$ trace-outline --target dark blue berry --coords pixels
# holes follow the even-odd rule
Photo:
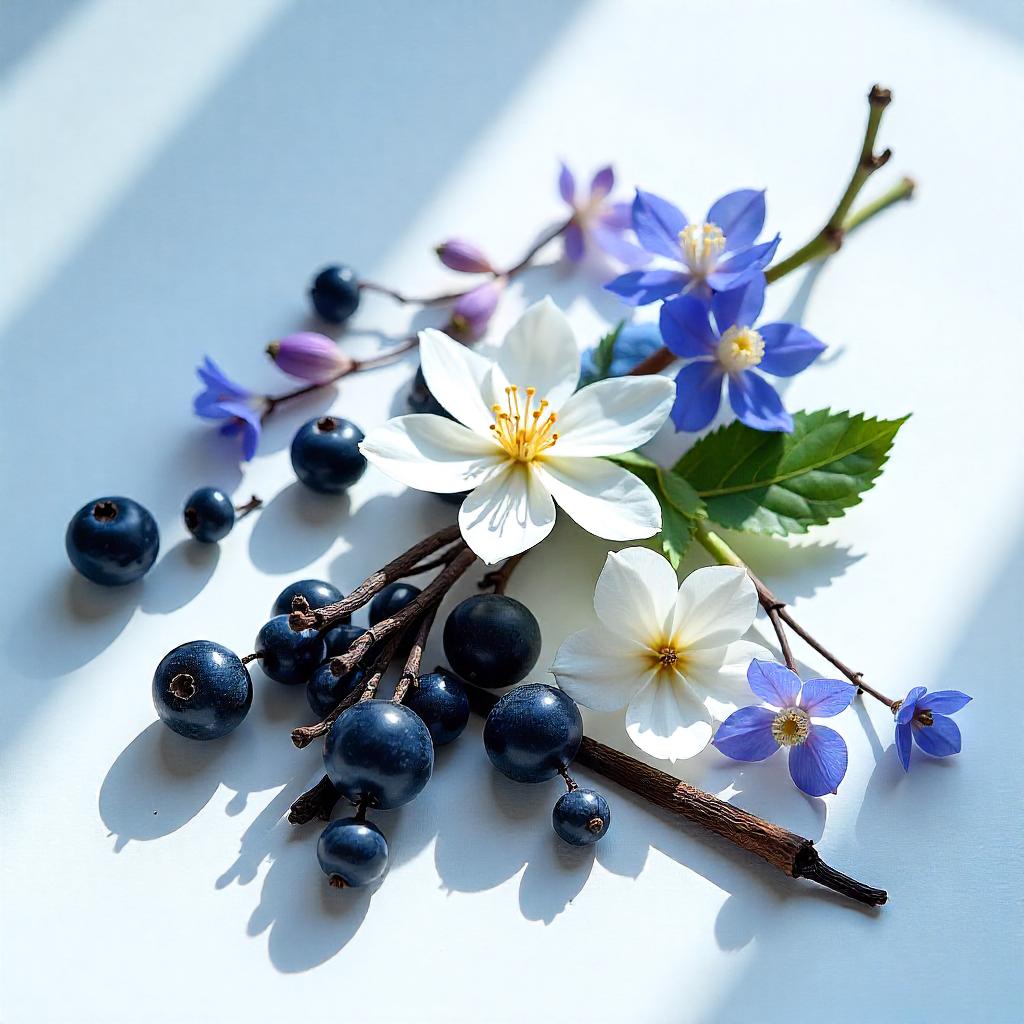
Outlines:
[[[520,602],[504,595],[484,594],[472,596],[461,602],[449,615],[443,631],[443,643],[446,657],[455,673],[469,682],[491,689],[503,688],[520,682],[534,667],[541,652],[541,635],[539,625],[533,614]]]
[[[467,491],[463,492],[437,492],[437,497],[447,504],[452,505],[460,506],[465,499],[471,492]]]
[[[496,768],[513,781],[528,783],[539,783],[552,778],[568,765],[576,755],[582,740],[582,718],[576,705],[564,692],[545,684],[531,683],[515,689],[504,695],[491,710],[485,722],[483,738],[487,754]]]
[[[344,623],[328,630],[324,635],[328,658],[334,658],[346,653],[355,639],[367,632],[367,630],[349,623]]]
[[[284,588],[275,600],[272,610],[272,616],[291,614],[293,598],[299,596],[305,598],[311,610],[316,610],[341,600],[344,596],[340,590],[328,582],[312,579],[308,579],[295,582]],[[348,622],[347,615],[343,621]]]
[[[360,301],[360,291],[358,278],[352,268],[344,265],[331,265],[322,269],[317,275],[310,290],[310,296],[317,314],[323,319],[334,324],[343,324],[357,311]]]
[[[369,621],[372,626],[394,615],[416,598],[422,592],[418,587],[402,582],[395,582],[384,588],[374,597],[369,606]]]
[[[321,636],[314,630],[295,631],[290,628],[288,615],[278,615],[268,621],[260,630],[255,643],[255,652],[266,675],[278,682],[290,685],[304,684],[326,657],[326,646]]]
[[[431,776],[434,752],[429,732],[421,719],[407,707],[385,700],[363,700],[347,709],[336,720],[327,736],[324,749],[324,764],[328,776],[344,797],[357,804],[365,800],[372,806],[386,809],[398,807],[412,800],[423,788]]]
[[[177,733],[190,739],[209,740],[224,736],[236,728],[246,716],[252,702],[252,685],[248,670],[235,653],[217,643],[206,641],[193,641],[175,648],[162,659],[155,672],[152,685],[152,696],[158,715],[164,723]]]
[[[417,684],[409,689],[405,702],[426,724],[435,748],[452,742],[459,737],[467,724],[470,710],[468,697],[462,684],[452,673],[440,670],[419,677]]]
[[[236,515],[232,500],[221,490],[211,487],[197,489],[186,501],[183,514],[185,524],[190,533],[199,541],[206,543],[215,543],[227,536],[233,527]]]
[[[100,585],[113,586],[128,584],[142,577],[154,565],[159,549],[159,534],[157,524],[147,509],[131,499],[113,495],[90,502],[78,511],[68,525],[65,540],[67,553],[74,568],[85,577]]]
[[[385,872],[389,857],[387,841],[381,831],[371,823],[350,817],[331,821],[323,831],[317,844],[317,855],[322,870],[329,877],[331,885],[341,888],[367,886],[377,881]]]
[[[334,675],[328,661],[315,670],[306,684],[307,701],[314,714],[322,719],[357,688],[362,689],[366,674],[362,667],[357,667],[340,677]]]
[[[552,822],[556,834],[566,842],[575,846],[585,846],[593,844],[603,837],[610,827],[611,815],[609,805],[602,795],[592,790],[584,789],[575,789],[562,795],[553,807]]]
[[[455,419],[437,400],[428,386],[421,368],[417,368],[407,399],[408,406],[413,413],[438,415],[450,419]]]
[[[367,461],[358,448],[365,435],[353,424],[339,417],[326,416],[308,421],[296,434],[291,445],[291,461],[298,479],[312,490],[326,494],[342,494],[361,478],[367,467]]]

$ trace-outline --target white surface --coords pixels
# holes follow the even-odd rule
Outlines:
[[[813,1013],[832,1021],[1020,1020],[1021,822],[1019,579],[1024,571],[1020,153],[1024,35],[1019,4],[730,4],[253,2],[8,2],[2,8],[2,443],[7,517],[0,539],[5,584],[0,1015],[4,1021],[278,1021],[312,1013],[348,1020],[780,1021]],[[189,747],[155,724],[148,683],[157,658],[181,640],[210,636],[244,652],[280,586],[297,576],[326,575],[345,588],[449,513],[370,471],[345,504],[316,500],[293,483],[286,447],[295,425],[329,404],[320,398],[278,419],[243,478],[230,447],[191,418],[192,367],[206,351],[254,387],[282,386],[260,345],[303,322],[308,274],[333,258],[411,290],[442,284],[428,247],[450,233],[470,234],[502,259],[515,257],[545,217],[556,217],[555,158],[563,154],[580,173],[614,158],[623,183],[640,182],[698,214],[721,190],[746,184],[768,186],[770,228],[784,230],[783,253],[815,230],[848,173],[874,79],[896,91],[881,139],[897,153],[866,195],[909,171],[921,180],[919,199],[872,224],[814,282],[804,322],[842,354],[794,382],[789,404],[913,415],[875,492],[795,556],[781,543],[740,539],[738,546],[820,635],[894,695],[917,683],[966,689],[978,698],[959,716],[967,749],[946,763],[917,758],[909,778],[897,767],[886,710],[870,703],[840,719],[852,765],[838,798],[811,802],[790,787],[782,760],[741,769],[710,751],[680,768],[687,778],[817,840],[828,861],[892,893],[881,913],[865,912],[673,823],[609,786],[615,826],[594,857],[559,849],[547,821],[558,787],[514,787],[489,770],[474,722],[417,802],[381,817],[395,860],[374,899],[328,890],[314,861],[315,827],[293,830],[280,817],[318,770],[316,749],[295,752],[286,732],[307,714],[301,697],[260,678],[250,718],[225,744]],[[159,517],[164,551],[149,579],[122,592],[99,591],[72,576],[63,556],[64,523],[85,499],[114,491],[137,496]],[[546,665],[563,635],[584,623],[604,547],[562,521],[543,553],[523,563],[512,586],[543,622]],[[203,482],[270,499],[216,551],[194,549],[176,518],[184,495]],[[503,310],[506,324],[526,300],[551,290],[589,341],[617,305],[558,270],[525,278]],[[401,406],[406,364],[347,383],[332,407],[367,428]],[[399,333],[407,314],[383,302],[367,302],[357,324]],[[628,746],[616,716],[590,717],[589,730]],[[800,282],[773,288],[770,312],[783,311]]]

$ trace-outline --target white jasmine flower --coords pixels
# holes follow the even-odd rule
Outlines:
[[[609,555],[597,583],[594,602],[601,628],[583,630],[568,637],[559,648],[551,670],[561,688],[579,704],[602,712],[626,707],[626,731],[632,741],[649,755],[674,762],[697,755],[711,741],[713,719],[721,720],[745,700],[747,667],[754,658],[771,660],[771,653],[760,645],[739,639],[754,622],[759,601],[753,583],[743,569],[717,565],[693,571],[680,586],[674,570],[664,557],[646,548],[630,548]]]
[[[459,521],[464,540],[481,559],[491,564],[535,546],[549,534],[555,521],[555,502],[585,530],[608,540],[649,538],[661,529],[660,506],[649,488],[630,472],[600,457],[633,450],[650,439],[665,421],[675,398],[672,381],[658,376],[611,378],[575,391],[579,376],[579,352],[569,322],[548,297],[525,311],[491,361],[434,329],[420,332],[421,365],[429,390],[457,422],[432,414],[401,415],[369,433],[360,446],[368,460],[406,486],[441,493],[471,492],[461,506]]]

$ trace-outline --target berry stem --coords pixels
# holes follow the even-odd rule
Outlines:
[[[567,792],[572,792],[579,788],[576,782],[569,773],[566,766],[562,766],[559,770],[559,775],[561,776],[567,787]]]
[[[241,505],[235,507],[236,518],[240,519],[253,512],[259,509],[263,506],[263,500],[253,494],[249,501]]]
[[[524,551],[507,559],[499,568],[486,573],[478,583],[480,589],[493,588],[493,593],[501,595],[505,594],[510,577],[527,553]]]
[[[288,819],[290,823],[298,825],[307,823],[317,818],[325,821],[329,820],[333,809],[338,799],[338,794],[333,784],[325,774],[317,784],[305,792],[294,801],[289,810]]]

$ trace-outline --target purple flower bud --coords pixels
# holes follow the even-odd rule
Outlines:
[[[321,334],[309,332],[298,332],[268,344],[266,351],[282,371],[291,376],[314,383],[326,383],[351,370],[355,362],[342,352],[334,341]]]
[[[437,246],[435,250],[441,262],[450,269],[460,272],[471,273],[493,273],[493,268],[488,258],[477,246],[465,240],[454,238],[446,241]]]
[[[495,278],[467,292],[456,301],[453,307],[450,321],[446,329],[456,339],[466,341],[476,340],[484,334],[491,318],[495,311],[505,285],[504,278]]]

